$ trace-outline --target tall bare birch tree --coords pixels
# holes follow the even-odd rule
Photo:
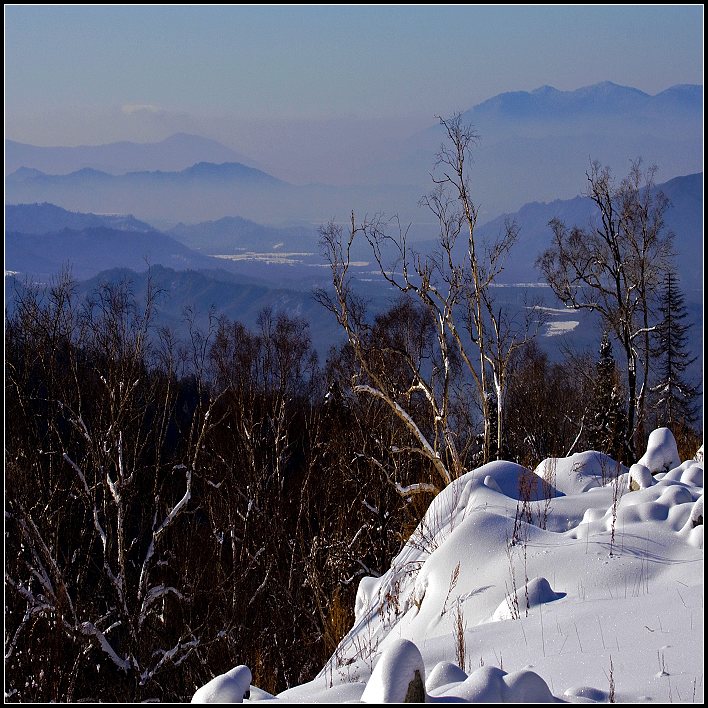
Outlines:
[[[415,443],[413,451],[428,461],[435,473],[432,483],[400,488],[401,494],[437,490],[465,471],[465,455],[460,448],[461,437],[455,427],[453,414],[465,381],[472,384],[479,407],[483,429],[480,457],[484,463],[503,449],[503,409],[508,365],[514,351],[529,339],[533,321],[516,322],[495,303],[491,286],[503,269],[504,259],[518,236],[518,227],[509,221],[495,243],[482,243],[475,233],[479,211],[471,196],[469,166],[478,135],[456,115],[449,119],[439,118],[446,138],[438,153],[433,175],[434,189],[420,201],[435,217],[439,228],[436,249],[428,255],[416,252],[409,241],[408,232],[397,219],[387,222],[378,217],[357,224],[353,213],[347,234],[340,225],[331,223],[321,229],[322,245],[331,267],[334,295],[320,290],[319,299],[335,316],[346,333],[362,375],[353,385],[353,391],[383,400]],[[393,289],[416,300],[426,313],[431,325],[432,366],[422,366],[420,360],[406,357],[410,385],[402,392],[391,387],[375,366],[376,344],[370,338],[364,305],[353,293],[351,271],[351,251],[356,238],[366,239],[381,274]],[[426,403],[429,425],[424,426],[412,412],[411,399],[416,394]],[[497,441],[492,440],[492,417],[497,419]]]
[[[657,294],[672,257],[672,234],[665,230],[664,215],[669,206],[668,198],[654,187],[655,166],[643,171],[640,159],[632,163],[629,174],[617,184],[608,168],[593,160],[587,173],[588,195],[596,206],[595,217],[590,225],[569,227],[559,219],[552,219],[553,243],[538,260],[538,265],[555,294],[569,308],[599,312],[607,329],[612,332],[619,343],[624,357],[628,402],[626,451],[629,459],[633,459],[636,438],[644,421],[646,398],[650,369],[650,336],[657,326],[656,308]]]

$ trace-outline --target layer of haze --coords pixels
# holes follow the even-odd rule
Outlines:
[[[221,7],[93,6],[5,6],[5,137],[37,145],[70,145],[159,140],[180,131],[214,138],[252,158],[254,163],[281,178],[296,182],[350,182],[362,166],[382,160],[400,141],[435,122],[434,115],[463,110],[506,90],[530,90],[548,84],[565,91],[607,80],[654,94],[678,83],[702,83],[703,6],[472,7],[390,6],[386,7],[240,6]]]

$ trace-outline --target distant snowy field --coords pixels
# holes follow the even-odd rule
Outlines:
[[[629,470],[596,451],[544,462],[533,472],[510,462],[493,462],[463,475],[434,499],[423,520],[382,578],[363,578],[358,589],[355,624],[315,680],[273,696],[251,685],[251,670],[241,665],[197,690],[192,702],[230,702],[276,700],[287,702],[471,702],[703,702],[703,451],[681,464],[671,432],[664,428],[652,432],[646,454]]]

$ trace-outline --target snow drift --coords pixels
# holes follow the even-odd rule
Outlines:
[[[702,701],[703,541],[703,457],[679,463],[675,440],[665,427],[651,434],[646,454],[630,470],[596,451],[545,461],[534,472],[510,462],[492,462],[455,480],[434,499],[421,522],[383,576],[360,580],[353,626],[315,680],[273,696],[245,684],[247,667],[238,667],[196,691],[194,701],[222,701],[220,686],[235,700],[246,693],[252,701],[275,698],[291,702],[451,702],[511,702]]]

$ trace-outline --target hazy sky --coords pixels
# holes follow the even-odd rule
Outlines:
[[[342,155],[366,145],[371,148],[434,123],[433,115],[463,110],[505,90],[531,90],[545,84],[568,90],[606,80],[656,93],[676,83],[703,83],[703,7],[697,6],[454,7],[424,6],[211,6],[5,6],[5,137],[40,145],[94,144],[124,139],[143,141],[159,139],[181,130],[213,137],[269,165],[283,146],[274,138],[342,146]]]

